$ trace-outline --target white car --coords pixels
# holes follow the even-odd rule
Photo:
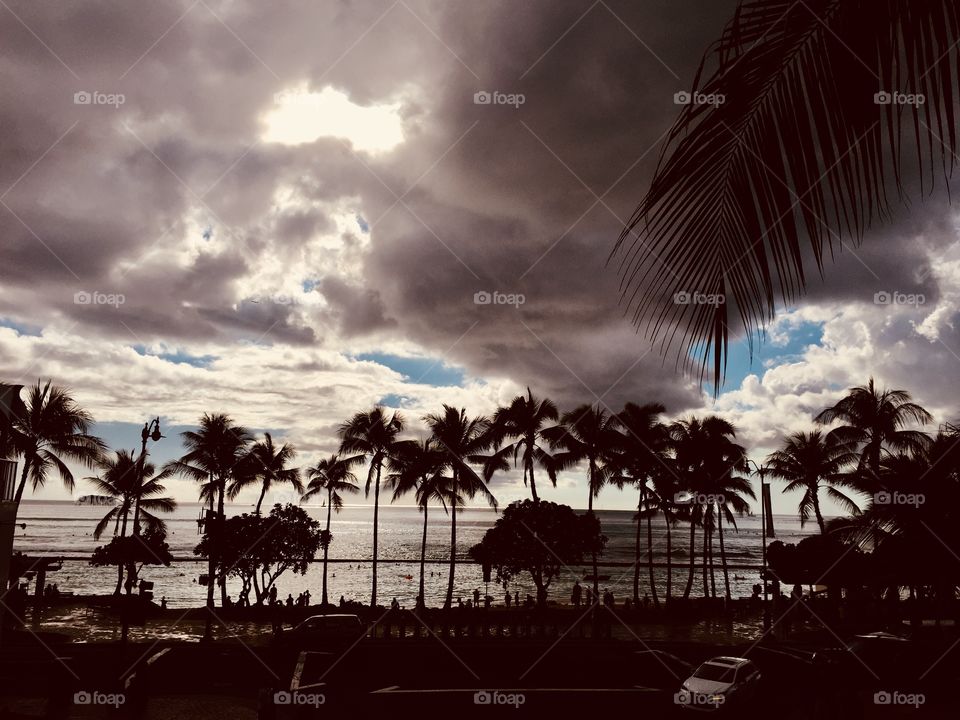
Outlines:
[[[761,676],[753,662],[745,658],[721,656],[706,661],[684,682],[680,691],[675,696],[675,702],[687,708],[706,710],[716,710],[734,700],[747,700],[754,695]]]

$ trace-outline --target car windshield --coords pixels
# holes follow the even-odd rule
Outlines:
[[[704,663],[694,672],[694,677],[701,679],[719,682],[733,682],[736,674],[736,668],[710,663]]]

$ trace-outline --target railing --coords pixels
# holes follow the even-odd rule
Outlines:
[[[9,501],[13,501],[15,495],[17,462],[5,459],[0,459],[0,502]]]

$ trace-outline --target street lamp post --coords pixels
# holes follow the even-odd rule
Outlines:
[[[766,484],[764,480],[764,475],[767,470],[766,465],[758,464],[753,460],[749,458],[748,463],[753,466],[760,478],[761,486],[761,496],[760,500],[761,508],[762,561],[762,570],[763,608],[762,619],[764,632],[770,631],[771,621],[768,605],[767,570],[767,526],[768,520],[766,516]]]
[[[163,436],[160,431],[159,416],[153,420],[146,422],[141,432],[141,451],[138,461],[134,491],[134,500],[133,537],[139,537],[140,531],[139,519],[140,515],[140,498],[144,476],[147,440],[159,441]],[[136,583],[136,563],[131,561],[128,569],[126,585],[127,604],[122,611],[123,620],[122,629],[122,641],[126,641],[129,633],[129,614],[131,610],[130,605],[133,587]]]

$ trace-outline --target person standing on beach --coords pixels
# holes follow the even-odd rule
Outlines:
[[[581,599],[582,589],[578,579],[574,584],[572,591],[571,598],[571,603],[576,607],[580,607],[581,603]]]
[[[505,593],[505,607],[509,609],[511,606],[511,595],[508,590]]]

